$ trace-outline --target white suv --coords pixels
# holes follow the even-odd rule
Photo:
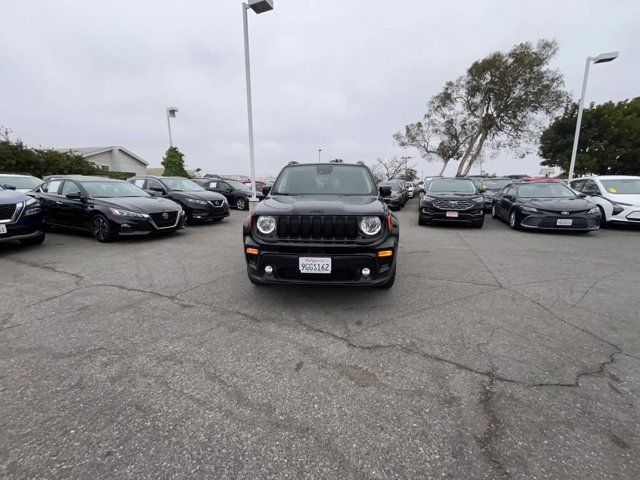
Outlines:
[[[640,176],[595,176],[576,179],[569,182],[570,187],[580,193],[587,195],[588,199],[596,204],[601,210],[603,221],[609,222],[640,223]]]

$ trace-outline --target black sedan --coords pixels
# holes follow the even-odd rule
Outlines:
[[[169,177],[145,175],[129,178],[130,182],[154,196],[170,199],[177,203],[183,208],[189,222],[206,220],[219,221],[230,214],[229,206],[225,197],[217,193],[208,191],[193,181],[183,177]]]
[[[551,181],[547,182],[523,183],[511,184],[495,195],[492,210],[492,216],[507,221],[512,229],[516,230],[521,228],[534,229],[579,231],[586,232],[599,229],[600,219],[600,212],[596,205],[584,198],[583,194],[577,194],[562,183]]]
[[[503,178],[496,177],[494,178],[484,178],[480,179],[475,182],[478,189],[482,191],[482,195],[485,203],[485,212],[491,212],[493,202],[495,195],[508,185],[514,182],[513,180],[505,177]]]
[[[31,194],[41,202],[45,227],[60,227],[88,231],[100,242],[110,242],[122,235],[147,235],[152,233],[171,232],[184,227],[185,215],[181,207],[173,201],[167,199],[155,198],[137,187],[125,181],[99,177],[79,176],[52,177]]]
[[[429,225],[435,222],[457,222],[470,224],[476,228],[482,228],[484,221],[484,200],[481,194],[482,192],[477,189],[472,180],[464,178],[435,178],[426,185],[424,195],[420,198],[419,213],[419,225]]]
[[[249,207],[249,199],[252,195],[252,191],[250,187],[242,183],[237,181],[212,178],[205,178],[201,179],[196,179],[193,181],[209,191],[216,192],[227,198],[229,205],[241,210],[247,210]],[[256,197],[261,201],[265,196],[260,192],[256,192]]]

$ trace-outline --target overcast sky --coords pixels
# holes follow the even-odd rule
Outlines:
[[[257,175],[276,174],[288,161],[317,161],[318,148],[322,148],[322,159],[341,158],[348,162],[371,162],[377,157],[414,155],[419,172],[436,173],[438,168],[394,144],[392,134],[424,115],[426,101],[448,81],[460,76],[473,61],[497,50],[508,50],[513,44],[545,38],[557,38],[561,48],[554,64],[564,75],[567,89],[578,98],[586,56],[620,49],[619,60],[591,68],[587,102],[617,101],[640,95],[640,4],[639,0],[585,1],[369,0],[275,0],[275,10],[258,16],[250,12],[250,26]],[[0,124],[12,128],[14,136],[35,147],[82,147],[122,145],[156,166],[168,146],[165,110],[169,105],[181,108],[172,124],[174,143],[185,153],[188,167],[216,173],[249,173],[241,0],[39,0],[4,1],[0,13]],[[518,161],[507,153],[485,164],[485,170],[501,173],[539,173],[539,159],[534,155]]]

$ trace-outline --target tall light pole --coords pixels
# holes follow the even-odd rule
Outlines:
[[[250,70],[249,40],[247,10],[251,9],[257,14],[272,10],[273,8],[273,0],[250,0],[246,3],[242,4],[243,17],[244,37],[245,68],[246,74],[247,109],[248,117],[249,144],[250,154],[250,169],[252,196],[250,199],[250,208],[251,212],[258,201],[255,191],[256,187],[255,182],[255,165],[254,148],[251,89]]]
[[[318,163],[321,163],[321,155],[322,149],[318,149]]]
[[[179,110],[177,107],[168,107],[166,110],[167,114],[167,118],[168,128],[170,147],[173,147],[172,141],[172,137],[171,128],[170,118],[175,118],[176,114]]]
[[[619,56],[619,52],[610,52],[601,54],[595,57],[587,57],[586,60],[582,86],[581,96],[580,99],[573,145],[568,179],[571,180],[573,177],[577,152],[583,111],[588,77],[590,65],[593,61],[594,64],[604,63],[612,61]]]

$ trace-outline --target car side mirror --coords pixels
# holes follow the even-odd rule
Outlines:
[[[392,189],[391,187],[387,186],[382,186],[379,188],[379,192],[382,197],[387,197],[391,195]]]
[[[72,193],[66,194],[66,198],[72,200],[83,200],[86,198],[79,192],[76,192]]]
[[[149,190],[155,193],[162,194],[160,195],[165,195],[166,193],[166,192],[163,188],[159,187],[150,187],[150,189]]]
[[[265,196],[269,195],[270,192],[272,187],[270,185],[266,185],[262,187],[262,194]]]
[[[486,193],[487,190],[483,188],[479,188],[478,190],[478,194],[479,193],[481,194]]]
[[[8,190],[16,190],[16,186],[12,184],[4,184],[3,187]]]
[[[584,193],[580,193],[576,196],[579,198],[585,198],[588,196]]]

